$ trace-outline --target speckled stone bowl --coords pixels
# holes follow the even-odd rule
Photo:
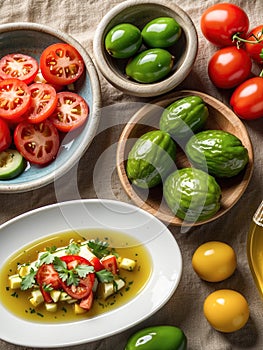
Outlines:
[[[93,43],[94,56],[97,64],[101,72],[110,83],[117,88],[127,94],[142,97],[148,97],[161,95],[173,89],[183,81],[189,74],[194,64],[196,58],[198,47],[198,39],[196,29],[190,17],[177,5],[173,2],[164,0],[127,0],[115,6],[103,17],[96,30]],[[107,33],[116,25],[124,22],[134,24],[141,30],[145,24],[155,18],[164,16],[168,17],[172,17],[178,22],[182,29],[182,34],[177,43],[172,46],[169,50],[175,58],[175,64],[170,74],[165,78],[155,83],[145,84],[139,83],[127,78],[125,74],[125,67],[128,61],[124,59],[114,59],[106,52],[104,43]]]
[[[96,133],[100,117],[100,109],[101,101],[99,81],[95,67],[91,59],[83,47],[71,36],[56,29],[47,26],[34,23],[22,23],[15,23],[0,25],[0,57],[10,53],[15,53],[17,52],[27,54],[39,59],[41,52],[48,46],[57,42],[64,42],[70,44],[76,48],[82,56],[86,67],[86,71],[82,78],[75,84],[76,92],[81,95],[85,99],[89,106],[89,117],[87,123],[82,127],[74,132],[68,134],[63,140],[56,160],[46,166],[42,167],[31,165],[19,176],[13,179],[0,181],[0,193],[10,193],[23,192],[39,188],[48,184],[60,177],[70,170],[78,161],[88,148]]]

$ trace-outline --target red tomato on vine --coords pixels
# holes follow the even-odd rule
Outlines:
[[[246,36],[249,26],[249,20],[247,15],[242,8],[234,4],[228,3],[219,3],[210,7],[205,11],[201,17],[201,28],[202,32],[206,39],[215,45],[221,47],[235,45],[235,41],[233,41],[233,37],[236,33],[240,37],[244,38]]]
[[[263,77],[255,77],[250,79],[249,79],[244,82],[236,88],[230,99],[230,103],[234,111],[240,118],[249,120],[263,117]]]
[[[252,64],[251,58],[247,52],[234,46],[230,46],[221,49],[215,52],[211,58],[208,64],[208,74],[212,82],[216,87],[221,88],[232,88],[238,85],[248,78],[251,72]]]
[[[260,64],[263,64],[263,25],[259,25],[250,31],[246,38],[247,42],[245,42],[245,48],[248,53],[254,61]]]

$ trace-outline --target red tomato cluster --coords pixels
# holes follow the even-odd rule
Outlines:
[[[17,149],[25,159],[34,164],[45,165],[56,157],[60,144],[60,132],[68,132],[83,125],[88,116],[89,108],[86,102],[79,94],[70,91],[66,88],[78,79],[83,74],[85,66],[82,58],[78,51],[70,45],[65,43],[56,43],[47,47],[41,54],[39,63],[32,57],[21,53],[8,54],[0,59],[0,152],[10,147],[12,141]]]
[[[219,47],[209,61],[208,66],[208,75],[214,85],[219,88],[226,89],[235,89],[230,100],[230,104],[235,112],[240,118],[247,119],[255,119],[263,117],[263,78],[260,76],[251,78],[252,60],[261,66],[263,63],[263,25],[260,25],[248,32],[249,26],[249,19],[246,13],[239,6],[229,3],[219,3],[208,8],[203,14],[201,18],[201,30],[206,39],[215,45]]]

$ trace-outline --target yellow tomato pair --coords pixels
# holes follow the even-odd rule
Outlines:
[[[249,316],[249,307],[247,302],[243,295],[236,291],[228,289],[221,289],[210,294],[205,300],[203,310],[206,318],[213,328],[222,332],[233,332],[243,327],[247,323]],[[197,248],[192,258],[192,265],[194,270],[201,279],[210,282],[219,282],[225,280],[233,274],[237,265],[236,255],[232,247],[225,243],[216,241],[212,241],[203,244]]]

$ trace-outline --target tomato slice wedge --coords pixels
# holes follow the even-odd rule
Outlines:
[[[51,297],[49,292],[45,290],[45,286],[49,286],[49,285],[54,289],[59,289],[61,286],[61,281],[58,273],[54,268],[52,264],[44,264],[39,267],[39,268],[36,275],[36,280],[39,285],[40,290],[43,296],[45,302],[50,303],[53,301]]]
[[[32,123],[39,123],[49,117],[56,108],[57,102],[56,90],[50,85],[42,83],[35,83],[28,86],[31,94],[31,104],[24,116],[26,120]]]
[[[10,120],[16,119],[24,114],[27,110],[30,105],[31,101],[31,95],[28,87],[25,83],[18,79],[14,78],[10,79],[7,79],[0,81],[0,117]]]
[[[81,96],[77,94],[72,92],[67,92],[65,91],[57,93],[58,102],[56,108],[50,117],[51,122],[55,125],[57,129],[63,132],[68,132],[73,130],[79,127],[84,124],[88,117],[89,108],[85,100]]]
[[[79,284],[77,286],[73,285],[68,286],[65,282],[61,281],[62,287],[66,293],[70,295],[72,298],[77,299],[82,299],[88,296],[92,291],[93,286],[95,278],[95,274],[94,273],[90,273],[85,276],[86,277],[80,278]],[[67,256],[62,256],[60,259],[65,262],[66,262],[68,270],[76,267],[76,265],[80,265],[82,264],[91,266],[90,262],[86,259],[80,256],[76,255],[65,255]]]
[[[70,84],[74,82],[81,76],[84,71],[84,62],[82,57],[79,53],[74,47],[69,44],[63,43],[56,43],[47,47],[42,53],[40,57],[40,69],[44,78],[50,83],[60,85],[66,85]]]
[[[50,121],[46,120],[42,122],[37,124],[33,124],[26,121],[19,123],[16,127],[14,133],[14,142],[17,149],[24,157],[25,159],[34,164],[44,165],[52,161],[56,156],[59,149],[60,142],[59,137],[58,131]]]
[[[81,300],[79,306],[84,309],[86,310],[90,310],[92,306],[93,302],[93,292],[91,291],[89,295]]]
[[[10,54],[6,55],[0,59],[0,77],[3,79],[16,78],[26,83],[27,84],[31,83],[34,79],[38,72],[38,63],[36,59],[30,56],[23,54],[17,53],[13,53],[15,54]]]
[[[101,262],[105,269],[109,271],[113,274],[118,274],[119,272],[116,256],[112,255],[110,255],[103,258],[102,257]]]

